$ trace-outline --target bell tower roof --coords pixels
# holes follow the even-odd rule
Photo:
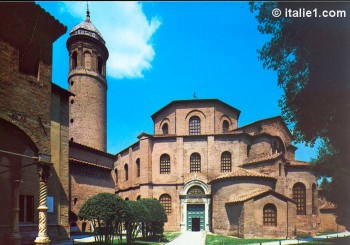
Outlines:
[[[73,28],[70,32],[70,36],[78,35],[82,35],[89,36],[98,40],[105,44],[105,42],[101,34],[98,30],[92,23],[90,19],[90,12],[88,7],[87,5],[86,19],[82,22],[74,27]]]

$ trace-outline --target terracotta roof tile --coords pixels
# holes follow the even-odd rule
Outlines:
[[[229,172],[219,176],[211,180],[211,182],[217,180],[234,177],[251,177],[268,178],[275,179],[274,177],[251,170],[247,170],[239,167],[235,167],[232,172]]]
[[[290,160],[292,161],[289,161],[289,165],[292,166],[311,166],[310,163],[301,161]]]
[[[228,203],[235,203],[245,201],[249,199],[259,195],[267,192],[271,190],[271,188],[265,188],[263,189],[255,190],[251,192],[247,193],[249,194],[246,193],[243,195],[230,199]]]
[[[257,163],[261,162],[275,159],[283,154],[281,153],[275,153],[275,154],[263,156],[258,158],[248,158],[242,162],[244,163],[242,164],[241,165],[241,166],[251,164]]]
[[[336,207],[336,205],[334,203],[327,201],[319,208],[324,210],[327,209],[335,209]]]
[[[111,168],[109,168],[109,167],[94,163],[86,161],[73,158],[69,158],[69,161],[79,163],[86,164],[92,166],[101,168],[111,170]]]

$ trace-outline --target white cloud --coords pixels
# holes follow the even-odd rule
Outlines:
[[[152,67],[151,63],[155,57],[155,52],[151,42],[151,38],[161,24],[160,20],[156,17],[152,17],[149,22],[142,10],[142,4],[137,2],[89,2],[91,21],[101,33],[106,42],[106,45],[109,51],[109,58],[107,62],[107,71],[108,75],[117,78],[142,78],[144,71]],[[82,21],[85,19],[86,11],[86,2],[63,2],[66,11]]]

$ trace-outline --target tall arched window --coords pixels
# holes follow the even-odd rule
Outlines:
[[[201,134],[201,125],[200,118],[197,116],[192,116],[189,121],[189,134],[192,135],[197,135]]]
[[[164,123],[162,127],[162,132],[164,135],[168,134],[168,124],[166,123]]]
[[[247,156],[248,158],[251,150],[251,145],[247,145],[247,153],[246,151]]]
[[[171,199],[170,195],[166,194],[162,194],[159,199],[159,201],[164,208],[167,215],[169,215],[171,212]]]
[[[71,68],[72,70],[77,68],[77,53],[75,50],[72,54],[71,59]]]
[[[193,153],[192,155],[191,153],[190,160],[190,173],[202,172],[201,171],[201,158],[199,154],[197,153]]]
[[[170,174],[170,156],[167,154],[163,154],[160,158],[160,174]]]
[[[224,120],[222,124],[222,130],[224,133],[229,131],[229,122],[226,120]]]
[[[315,182],[312,186],[312,214],[317,214],[317,204],[316,206],[317,200],[317,190]]]
[[[136,161],[137,173],[137,177],[140,177],[140,160],[138,157]]]
[[[116,169],[114,170],[115,172],[116,183],[118,183],[118,170]]]
[[[221,158],[221,172],[231,172],[232,170],[231,153],[227,151],[226,151],[222,153]]]
[[[293,199],[297,204],[297,215],[305,215],[306,213],[306,190],[305,185],[299,182],[300,183],[296,183],[293,187]]]
[[[263,225],[266,226],[277,226],[277,211],[276,206],[270,203],[271,204],[266,204],[263,209]]]
[[[84,68],[87,69],[91,69],[91,53],[87,51],[85,52],[84,53]]]
[[[128,178],[128,165],[126,164],[124,165],[125,175],[125,179],[127,182]]]
[[[98,56],[98,73],[102,75],[103,75],[103,62],[102,57]]]
[[[279,163],[278,167],[279,165],[279,176],[283,175],[282,174],[282,163]]]

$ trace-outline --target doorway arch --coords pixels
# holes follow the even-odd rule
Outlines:
[[[210,216],[209,212],[210,210],[211,196],[211,192],[210,188],[207,184],[202,181],[198,180],[191,180],[185,184],[180,194],[181,212],[181,232],[189,230],[192,231],[209,231],[210,223]]]

